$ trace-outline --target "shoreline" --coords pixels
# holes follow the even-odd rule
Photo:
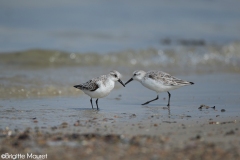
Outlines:
[[[32,153],[38,155],[47,154],[48,159],[76,159],[80,157],[84,159],[175,159],[240,159],[240,143],[239,139],[240,133],[240,125],[239,106],[240,102],[239,91],[237,87],[239,84],[239,74],[220,74],[218,75],[205,75],[183,76],[179,78],[194,81],[195,85],[179,89],[171,92],[172,96],[170,109],[167,109],[167,93],[160,93],[158,101],[142,106],[141,103],[156,96],[154,92],[147,90],[138,83],[130,83],[127,89],[120,87],[116,89],[107,97],[99,100],[99,111],[91,109],[91,105],[88,96],[82,95],[71,97],[64,96],[44,98],[11,99],[1,100],[0,105],[0,154],[15,154],[19,153],[23,154]],[[206,105],[213,108],[208,108],[198,109],[202,105]],[[130,77],[124,77],[124,81]]]

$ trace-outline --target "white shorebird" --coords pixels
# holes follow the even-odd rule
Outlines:
[[[157,97],[154,99],[146,102],[141,105],[145,105],[149,103],[158,99],[158,94],[162,92],[168,92],[168,104],[167,106],[170,106],[170,99],[171,95],[169,92],[171,90],[179,88],[183,86],[195,84],[192,82],[190,82],[179,79],[170,75],[170,74],[160,71],[150,71],[146,72],[141,70],[138,70],[133,72],[133,77],[126,82],[125,85],[133,80],[136,80],[140,82],[141,84],[149,89],[154,91],[157,92]]]
[[[101,75],[100,77],[94,78],[90,80],[85,83],[73,86],[76,88],[81,90],[86,94],[91,97],[90,101],[93,109],[92,98],[97,98],[96,100],[96,104],[98,110],[98,99],[101,98],[105,97],[105,96],[109,95],[109,94],[114,87],[115,83],[115,81],[117,81],[119,82],[125,87],[124,83],[119,79],[122,77],[120,73],[119,72],[114,70],[115,71],[111,71],[108,75]]]

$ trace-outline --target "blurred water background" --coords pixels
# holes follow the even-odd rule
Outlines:
[[[0,35],[1,39],[0,48],[0,52],[7,52],[32,49],[38,48],[64,51],[71,52],[88,52],[105,53],[132,49],[137,50],[152,47],[156,49],[163,49],[166,44],[182,45],[187,44],[203,45],[206,44],[224,44],[239,40],[240,30],[240,12],[239,8],[240,4],[239,0],[199,0],[195,1],[187,0],[170,0],[153,0],[147,1],[139,0],[126,1],[128,0],[118,1],[113,1],[107,0],[99,1],[77,0],[61,1],[53,0],[49,1],[45,0],[41,1],[21,0],[23,1],[6,0],[0,1]]]
[[[49,1],[45,0],[38,1],[24,0],[19,1],[7,0],[1,0],[0,5],[0,84],[0,92],[2,98],[15,97],[28,97],[32,95],[66,95],[80,93],[73,90],[72,85],[85,81],[94,76],[105,74],[114,68],[122,73],[130,75],[133,70],[138,69],[148,70],[153,69],[162,70],[177,75],[193,74],[197,75],[213,73],[240,73],[240,0],[198,0],[194,1],[188,0],[149,0],[115,1],[105,0],[101,1],[77,0],[60,1],[54,0]]]

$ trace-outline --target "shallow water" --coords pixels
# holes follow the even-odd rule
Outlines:
[[[128,84],[126,88],[120,87],[116,89],[107,97],[99,100],[99,111],[91,109],[90,99],[87,95],[74,97],[64,96],[58,96],[54,98],[42,98],[20,99],[9,99],[1,100],[0,105],[1,114],[0,115],[1,121],[0,128],[8,127],[12,129],[17,129],[22,130],[28,127],[34,128],[35,127],[43,128],[59,127],[64,122],[71,126],[72,126],[79,120],[80,123],[86,123],[90,121],[101,124],[109,124],[115,122],[127,122],[127,123],[159,121],[159,123],[181,123],[184,121],[189,122],[200,123],[208,121],[221,122],[229,120],[239,120],[239,114],[240,94],[238,89],[240,76],[237,74],[213,74],[215,75],[193,76],[181,76],[182,79],[190,80],[195,82],[195,85],[183,87],[177,90],[171,91],[171,106],[169,110],[166,106],[167,102],[167,93],[163,93],[159,95],[160,99],[145,106],[139,105],[157,96],[154,92],[150,91],[143,87],[137,82],[132,82]],[[207,109],[198,109],[202,103],[211,107],[215,106],[215,109],[211,108]],[[220,111],[225,108],[225,112]],[[94,107],[96,108],[94,100]]]

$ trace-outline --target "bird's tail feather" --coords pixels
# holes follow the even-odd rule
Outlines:
[[[72,86],[78,89],[83,89],[85,88],[81,85],[74,85],[76,86]]]

